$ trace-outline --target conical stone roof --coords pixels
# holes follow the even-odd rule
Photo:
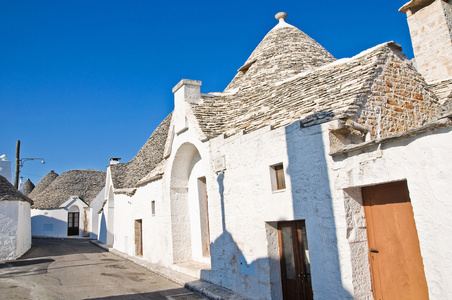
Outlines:
[[[29,204],[33,204],[33,201],[28,197],[23,194],[14,187],[5,177],[1,176],[0,177],[0,201],[25,201],[31,203]]]
[[[35,186],[31,181],[29,178],[23,183],[23,188],[24,194],[28,196],[33,190],[35,187]]]
[[[73,196],[76,196],[80,198],[89,205],[97,196],[105,186],[106,171],[88,170],[71,170],[63,173],[54,180],[52,182],[44,191],[32,198],[34,202],[33,208],[38,209],[52,209],[57,208]]]
[[[37,196],[45,190],[59,175],[52,170],[42,178],[28,196],[33,199],[33,198]]]
[[[274,83],[291,77],[295,74],[305,71],[315,69],[332,62],[336,60],[329,52],[313,39],[297,28],[285,22],[286,13],[278,13],[275,17],[280,21],[264,38],[252,53],[243,66],[239,69],[237,74],[225,90],[227,92],[239,87],[243,89],[249,87]]]

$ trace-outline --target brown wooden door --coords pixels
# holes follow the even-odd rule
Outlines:
[[[279,222],[278,227],[280,251],[281,271],[281,275],[284,299],[289,300],[308,300],[313,299],[313,294],[312,290],[308,247],[306,233],[305,221],[291,221],[289,222]]]
[[[143,251],[142,232],[142,221],[141,219],[139,220],[135,220],[135,253],[137,256],[141,256],[143,255]]]
[[[363,202],[367,223],[367,230],[370,262],[374,299],[428,299],[428,292],[415,222],[406,181],[405,181],[362,188]]]
[[[68,236],[79,235],[79,212],[69,212],[68,215]]]

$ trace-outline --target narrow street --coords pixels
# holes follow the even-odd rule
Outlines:
[[[5,262],[0,262],[0,299],[152,299],[188,300],[203,299],[202,297],[127,260],[105,251],[85,240],[34,239],[32,247],[20,260]]]

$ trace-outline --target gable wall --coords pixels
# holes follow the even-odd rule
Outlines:
[[[391,51],[386,58],[380,58],[386,60],[385,64],[377,71],[377,77],[372,81],[370,96],[363,104],[357,121],[370,129],[372,138],[382,138],[411,129],[421,126],[426,122],[431,120],[435,117],[438,110],[438,105],[437,98],[428,90],[425,82],[421,75],[413,68],[408,60],[399,58],[396,53]]]

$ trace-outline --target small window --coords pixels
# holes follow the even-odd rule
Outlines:
[[[278,190],[282,190],[286,188],[285,181],[285,175],[284,168],[282,163],[280,163],[270,167],[272,184],[272,190],[274,191]]]
[[[151,201],[151,210],[152,216],[155,216],[155,201]]]

